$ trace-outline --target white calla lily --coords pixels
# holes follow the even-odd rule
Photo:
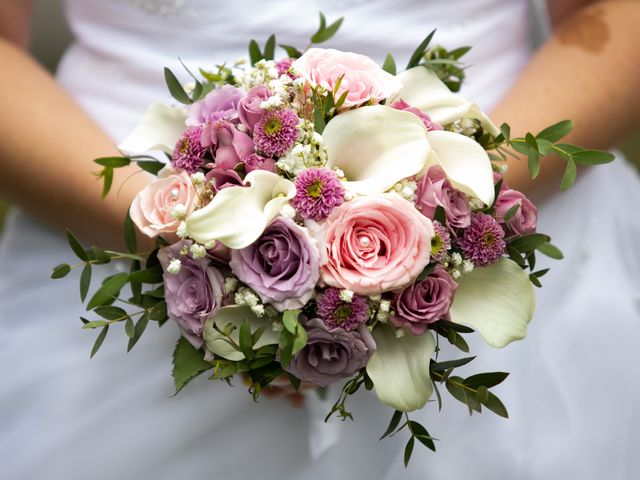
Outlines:
[[[440,165],[451,182],[456,188],[469,195],[479,199],[487,205],[493,205],[495,194],[492,169],[490,160],[484,149],[475,141],[463,135],[446,131],[431,131],[426,135],[432,148],[429,165]]]
[[[477,267],[471,272],[462,276],[450,312],[452,322],[468,325],[476,329],[490,346],[500,348],[526,336],[527,328],[535,309],[535,297],[532,285],[525,271],[510,259],[502,258],[498,262],[482,267]]]
[[[246,356],[234,345],[239,345],[239,330],[244,322],[248,320],[252,334],[262,327],[266,327],[262,334],[253,346],[254,351],[266,345],[278,344],[278,334],[272,330],[270,321],[258,318],[247,305],[234,305],[223,307],[205,322],[203,336],[207,349],[213,353],[228,360],[235,361],[243,360]]]
[[[470,102],[463,97],[451,92],[432,70],[422,66],[418,66],[405,71],[397,75],[403,85],[402,90],[386,101],[389,105],[401,99],[410,105],[419,109],[429,115],[431,119],[443,125],[451,123],[463,118],[470,118],[479,120],[486,131],[494,135],[498,135],[500,131],[487,115],[482,112],[476,103]]]
[[[152,150],[160,150],[171,153],[177,141],[185,130],[186,111],[181,108],[175,108],[164,105],[160,103],[154,103],[146,110],[141,119],[130,134],[118,147],[122,151],[130,154],[143,153]]]
[[[367,373],[373,382],[376,393],[381,402],[395,409],[406,412],[412,411],[422,408],[433,394],[433,387],[430,377],[430,360],[436,348],[436,344],[432,334],[428,332],[423,335],[415,336],[406,332],[398,339],[395,329],[389,326],[381,325],[373,330],[372,334],[376,343],[376,350],[367,364]]]
[[[255,170],[246,175],[245,182],[248,186],[232,186],[219,191],[210,203],[201,209],[195,211],[186,221],[186,232],[188,236],[197,242],[203,244],[216,240],[230,248],[237,249],[243,248],[251,244],[260,236],[268,225],[279,213],[284,204],[295,196],[295,187],[293,183],[274,173],[262,170]]]
[[[358,194],[365,195],[386,191],[402,179],[419,173],[426,164],[430,150],[426,129],[418,117],[410,113],[379,105],[360,108],[337,115],[328,123],[322,135],[328,151],[327,169],[337,167],[344,171],[348,181],[344,183],[346,189]]]

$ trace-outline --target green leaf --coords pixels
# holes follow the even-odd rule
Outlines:
[[[512,219],[520,207],[520,203],[515,203],[505,214],[503,219],[506,223],[507,222]]]
[[[539,278],[545,275],[551,270],[548,268],[531,273],[537,278]]]
[[[397,69],[395,61],[392,55],[389,53],[386,57],[382,66],[383,70],[392,75],[396,75]]]
[[[300,57],[303,54],[298,49],[292,46],[288,45],[280,44],[279,46],[286,52],[288,57],[296,59]]]
[[[534,233],[519,237],[514,240],[510,242],[510,246],[520,252],[529,252],[534,250],[544,243],[548,242],[551,238],[547,235],[538,233]]]
[[[79,287],[80,289],[80,294],[81,302],[84,303],[90,287],[91,277],[92,273],[92,269],[91,264],[87,263],[84,267],[81,274]]]
[[[437,372],[443,372],[447,370],[452,368],[456,368],[468,364],[477,357],[473,356],[471,357],[466,357],[459,359],[447,361],[439,362],[433,362],[431,365],[431,370]]]
[[[249,53],[250,61],[252,66],[263,58],[262,52],[260,50],[258,43],[253,39],[252,39],[249,44]]]
[[[175,99],[179,102],[184,104],[188,104],[193,103],[189,96],[185,91],[180,82],[169,68],[165,67],[164,70],[164,75],[165,81],[171,95]]]
[[[464,46],[455,49],[449,52],[449,54],[453,59],[458,60],[472,49],[472,47],[470,46]]]
[[[128,282],[129,274],[127,273],[119,273],[106,280],[103,284],[94,294],[91,298],[87,306],[87,310],[90,310],[98,306],[110,303],[118,296],[121,289]]]
[[[305,330],[302,325],[298,324],[292,346],[292,354],[294,356],[302,350],[306,345],[308,338],[307,334]]]
[[[90,354],[90,358],[92,358],[97,352],[101,346],[105,339],[108,332],[109,326],[110,325],[105,325],[98,336],[95,341]]]
[[[102,157],[94,160],[95,163],[104,167],[115,168],[119,168],[127,166],[132,162],[128,157]]]
[[[52,279],[58,279],[66,277],[71,270],[71,268],[68,264],[64,263],[58,265],[54,268],[50,277]]]
[[[575,181],[577,173],[577,169],[575,161],[571,158],[567,160],[567,165],[563,177],[561,181],[561,190],[564,191],[568,189],[572,186]]]
[[[79,259],[85,262],[89,260],[87,254],[81,244],[69,229],[64,230],[66,233],[68,244]]]
[[[103,189],[101,195],[102,199],[106,197],[110,190],[113,182],[113,168],[105,167],[101,174],[103,181]]]
[[[264,52],[264,58],[267,60],[273,60],[275,54],[276,38],[274,34],[270,35],[265,45]]]
[[[495,386],[501,383],[506,379],[509,374],[505,372],[491,372],[487,373],[482,373],[470,376],[464,380],[464,385],[469,387],[475,389],[481,386],[488,388]]]
[[[506,142],[509,143],[510,141],[510,136],[511,132],[510,127],[507,123],[503,123],[500,127],[501,134],[502,134]]]
[[[337,20],[325,28],[323,25],[324,16],[321,13],[321,23],[320,28],[311,38],[311,42],[315,44],[322,43],[332,38],[337,32],[341,26],[344,19],[345,18],[341,17]]]
[[[280,356],[280,362],[284,369],[290,362],[293,356],[292,351],[293,347],[294,335],[289,332],[286,329],[281,331],[279,336]]]
[[[407,70],[416,66],[419,64],[424,54],[436,31],[435,29],[429,33],[416,49],[411,56],[406,68]]]
[[[530,145],[521,139],[514,139],[510,145],[513,149],[522,154],[528,156],[532,155],[537,153],[537,150],[532,148]]]
[[[536,135],[536,139],[543,139],[552,142],[556,142],[567,135],[572,131],[574,125],[571,120],[563,120],[544,129]]]
[[[146,160],[144,161],[138,161],[137,163],[138,167],[147,172],[157,176],[158,172],[166,165],[158,161]]]
[[[239,330],[239,344],[240,348],[246,359],[251,360],[254,355],[252,347],[252,342],[251,327],[249,321],[245,319],[241,326]]]
[[[134,255],[137,251],[137,244],[135,227],[130,215],[129,209],[125,215],[124,226],[124,232],[125,244],[128,251]]]
[[[125,331],[126,335],[130,338],[133,338],[135,334],[135,327],[133,321],[130,316],[128,317],[125,323]]]
[[[573,154],[573,159],[576,163],[584,165],[593,165],[610,163],[615,159],[614,155],[608,152],[596,150],[582,150]]]
[[[111,257],[110,256],[106,251],[101,248],[97,246],[92,246],[91,248],[95,261],[96,264],[105,264],[110,262],[111,261]]]
[[[335,109],[338,110],[344,103],[348,95],[349,91],[347,90],[345,90],[340,96],[335,104]]]
[[[195,348],[182,336],[177,343],[173,355],[173,376],[176,390],[175,394],[179,393],[182,388],[190,381],[198,375],[207,370],[211,369],[213,365],[203,359],[204,355],[202,351]]]
[[[408,441],[405,447],[404,454],[404,463],[405,467],[407,467],[409,463],[413,451],[414,443],[414,437],[412,436]]]
[[[318,29],[316,32],[316,34],[322,32],[326,27],[326,19],[325,15],[321,12],[319,12],[319,18],[320,24]]]
[[[127,352],[131,351],[131,350],[135,345],[141,337],[146,328],[148,324],[149,318],[146,312],[136,323],[134,329],[134,335],[129,340],[127,348]]]
[[[534,179],[539,175],[540,169],[541,164],[540,157],[537,153],[533,153],[528,156],[528,167],[530,174],[531,178]]]
[[[387,429],[386,429],[385,433],[381,436],[379,440],[381,440],[387,437],[392,433],[393,433],[398,426],[402,418],[403,414],[403,412],[399,410],[395,410],[394,414],[393,414]]]
[[[537,250],[548,257],[553,259],[560,260],[564,258],[562,252],[559,248],[548,242],[545,242],[537,247]]]
[[[108,326],[109,324],[107,321],[103,320],[99,320],[95,321],[91,321],[83,324],[83,329],[93,329],[101,327]]]
[[[533,285],[539,288],[543,287],[542,286],[541,282],[539,280],[535,275],[531,274],[529,275],[529,279]]]
[[[119,307],[111,306],[101,306],[96,308],[95,308],[94,312],[98,315],[108,320],[121,320],[127,317],[127,312],[123,309]]]
[[[152,267],[147,269],[137,271],[129,275],[130,280],[137,282],[151,284],[161,283],[163,280],[163,271],[161,265],[156,265]]]
[[[508,413],[506,408],[496,395],[488,391],[487,399],[481,404],[490,410],[501,417],[508,418]]]
[[[283,313],[282,321],[284,326],[291,334],[295,334],[298,326],[299,325],[298,320],[299,314],[302,312],[299,310],[288,310]]]
[[[442,226],[446,226],[446,214],[444,208],[441,206],[437,206],[435,211],[434,214],[434,220],[439,222]]]
[[[319,105],[316,105],[315,109],[314,110],[314,126],[315,130],[317,133],[322,134],[326,125],[323,112]]]
[[[435,452],[436,448],[432,438],[429,433],[424,426],[417,422],[410,420],[408,424],[413,436],[419,440],[422,444],[431,450]]]

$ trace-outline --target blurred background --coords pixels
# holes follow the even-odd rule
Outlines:
[[[34,0],[35,12],[32,30],[32,39],[30,48],[35,57],[48,69],[53,72],[65,48],[72,39],[72,36],[62,14],[62,0]],[[640,133],[639,131],[620,146],[630,161],[640,169]],[[4,218],[9,207],[7,203],[0,198],[0,234],[1,234]]]

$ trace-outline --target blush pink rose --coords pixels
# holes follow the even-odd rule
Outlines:
[[[185,205],[187,216],[194,211],[197,195],[191,179],[187,173],[183,171],[178,174],[170,174],[157,178],[137,195],[131,205],[130,212],[131,218],[141,232],[150,237],[154,237],[162,233],[174,233],[181,222],[170,214],[178,204]]]
[[[329,216],[323,226],[323,239],[318,243],[326,249],[321,258],[321,278],[327,285],[351,290],[360,295],[372,295],[401,289],[415,280],[429,262],[431,249],[431,241],[434,234],[432,222],[418,211],[410,202],[394,194],[378,194],[358,198],[340,205]]]
[[[332,92],[340,76],[344,76],[337,92],[336,99],[344,92],[349,91],[343,106],[349,107],[361,104],[371,100],[377,103],[395,94],[403,87],[399,79],[385,71],[367,56],[333,49],[309,48],[293,65],[294,70],[312,86],[321,86]]]

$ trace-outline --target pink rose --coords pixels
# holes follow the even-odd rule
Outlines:
[[[222,120],[218,120],[205,126],[202,132],[201,143],[203,147],[210,147],[214,157],[216,167],[226,169],[232,169],[247,156],[255,151],[252,139],[245,133],[238,130],[232,123]]]
[[[537,224],[537,208],[525,195],[518,191],[510,189],[505,189],[500,192],[495,204],[495,217],[504,227],[508,234],[514,234],[520,236],[535,232]],[[504,219],[508,211],[516,205],[520,205],[513,216],[505,223]]]
[[[336,99],[345,91],[349,91],[343,106],[349,107],[361,104],[372,100],[376,103],[391,96],[399,91],[402,87],[401,81],[394,76],[386,72],[367,56],[333,49],[309,48],[293,65],[294,70],[312,86],[319,85],[332,92],[340,76],[344,76],[337,92]]]
[[[427,171],[425,175],[418,180],[415,203],[418,210],[424,215],[433,220],[437,206],[443,207],[449,228],[464,228],[469,226],[471,218],[471,211],[468,200],[464,194],[453,187],[440,166],[432,166]]]
[[[194,210],[197,194],[190,177],[184,170],[178,174],[170,174],[156,179],[139,193],[132,202],[130,210],[131,219],[144,234],[150,237],[154,237],[162,233],[172,233],[176,231],[181,221],[171,215],[177,205],[183,205],[186,217]]]
[[[321,278],[327,285],[351,290],[360,295],[370,295],[401,289],[415,280],[430,261],[431,242],[434,232],[431,221],[417,211],[411,203],[394,194],[378,194],[358,198],[340,205],[329,216],[323,226],[323,237],[320,246],[324,245],[325,251],[321,258]]]
[[[266,110],[260,106],[262,102],[270,97],[271,93],[267,87],[263,85],[259,85],[252,88],[238,103],[237,109],[239,118],[242,123],[249,131],[253,131],[255,124],[261,120]]]
[[[411,106],[404,101],[400,100],[393,103],[391,107],[398,110],[405,111],[412,113],[417,116],[421,120],[425,127],[428,131],[437,130],[443,130],[443,127],[439,123],[434,121],[428,115],[417,108]]]

